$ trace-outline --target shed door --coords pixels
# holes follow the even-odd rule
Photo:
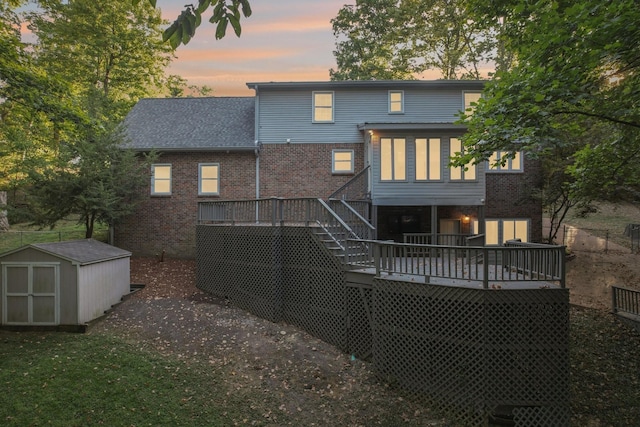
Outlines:
[[[3,323],[8,324],[37,325],[54,325],[58,323],[58,304],[59,274],[58,265],[46,264],[11,264],[3,266],[3,281],[2,285]]]

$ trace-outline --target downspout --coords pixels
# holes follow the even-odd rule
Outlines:
[[[260,199],[260,153],[262,146],[259,140],[259,111],[259,100],[258,89],[257,84],[255,88],[256,96],[255,94],[254,123],[255,147],[254,152],[256,157],[255,168],[255,195],[256,201]],[[260,203],[256,202],[256,213],[255,211],[256,219],[256,223],[260,222],[259,221],[259,204]]]
[[[260,197],[260,153],[262,145],[257,139],[255,142],[255,147],[254,151],[256,159],[255,164],[255,196],[256,200],[255,209],[255,217],[256,223],[259,223],[259,205],[258,201]]]

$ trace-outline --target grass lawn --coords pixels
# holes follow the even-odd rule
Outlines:
[[[625,203],[616,204],[604,203],[595,203],[596,212],[590,213],[586,215],[582,215],[575,209],[570,210],[563,224],[574,226],[601,238],[607,238],[611,241],[619,245],[626,247],[631,247],[630,237],[624,235],[625,227],[629,224],[640,224],[640,205]]]
[[[81,426],[94,425],[119,426],[232,426],[232,419],[261,419],[241,397],[227,392],[219,373],[210,368],[138,349],[116,337],[48,332],[14,332],[0,331],[0,417],[0,424],[7,426]]]
[[[0,397],[0,424],[10,426],[76,426],[97,425],[120,426],[225,426],[237,424],[270,425],[264,415],[283,403],[259,390],[247,391],[236,390],[224,379],[226,374],[202,361],[161,355],[148,349],[142,349],[116,336],[43,332],[16,332],[0,331],[0,386],[3,391]],[[640,334],[604,313],[589,309],[572,308],[570,353],[572,426],[634,426],[640,418]],[[294,420],[279,418],[279,423],[285,424]]]
[[[67,219],[69,220],[60,221],[53,230],[45,229],[43,230],[28,224],[12,224],[9,232],[0,232],[0,253],[15,249],[28,244],[52,242],[80,239],[85,239],[85,229],[84,225],[79,225],[76,219]],[[93,235],[94,240],[106,241],[108,234],[108,227],[96,223]]]

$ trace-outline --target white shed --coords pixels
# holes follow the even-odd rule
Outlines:
[[[59,242],[32,244],[0,255],[0,261],[2,280],[0,318],[2,326],[71,326],[84,325],[88,322],[99,317],[130,292],[130,252],[118,248],[92,239]]]

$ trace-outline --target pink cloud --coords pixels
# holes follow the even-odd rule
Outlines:
[[[231,49],[229,48],[215,49],[195,48],[193,49],[179,49],[176,53],[177,61],[182,62],[206,62],[211,61],[231,63],[239,63],[258,60],[272,60],[296,54],[296,50],[288,48],[271,48],[267,49],[261,48],[255,48]]]

